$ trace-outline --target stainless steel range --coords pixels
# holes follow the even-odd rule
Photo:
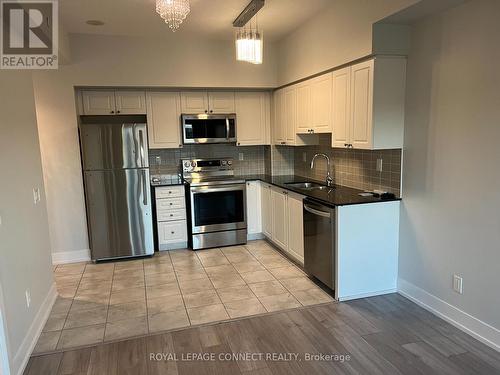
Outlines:
[[[222,159],[182,159],[183,177],[187,183],[188,195],[188,211],[190,227],[189,234],[189,244],[194,250],[213,247],[234,245],[246,243],[247,237],[246,208],[246,185],[244,180],[234,177],[233,158],[224,158]]]

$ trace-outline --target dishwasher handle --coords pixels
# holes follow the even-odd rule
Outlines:
[[[315,209],[305,203],[304,204],[303,206],[306,211],[307,211],[318,216],[324,217],[326,218],[330,218],[331,216],[330,212],[327,212]]]

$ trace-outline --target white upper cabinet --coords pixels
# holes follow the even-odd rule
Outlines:
[[[332,147],[346,147],[350,142],[350,90],[351,68],[347,67],[333,72],[332,84],[333,88],[332,93],[332,124],[333,128],[332,137]]]
[[[272,131],[273,143],[279,145],[285,144],[286,133],[284,125],[285,121],[284,116],[284,94],[283,90],[276,90],[273,95],[273,118]]]
[[[202,113],[213,114],[222,114],[235,113],[235,95],[234,91],[215,91],[211,92],[203,91],[186,91],[181,93],[181,107],[182,113],[189,114],[198,114]]]
[[[301,133],[305,134],[310,133],[311,127],[312,129],[311,122],[311,85],[307,83],[304,83],[297,85],[297,123],[296,130],[297,128],[297,133]]]
[[[218,114],[216,113],[222,114],[235,113],[235,93],[231,91],[232,92],[224,91],[215,91],[208,93],[208,97],[209,113]]]
[[[282,113],[282,117],[285,130],[285,140],[286,144],[295,144],[296,139],[297,135],[296,129],[297,111],[297,92],[296,87],[292,86],[285,89],[283,94]]]
[[[145,93],[144,91],[120,91],[88,90],[82,90],[83,114],[86,115],[104,115],[127,114],[146,114]]]
[[[379,57],[333,72],[333,96],[332,100],[333,112],[332,146],[365,149],[380,149],[401,148],[403,144],[406,59],[398,57]]]
[[[268,92],[235,92],[235,105],[237,120],[237,146],[260,145],[270,144],[270,137],[269,133],[270,129],[270,96]]]
[[[312,79],[310,80],[311,92],[310,98],[311,108],[311,126],[314,133],[331,133],[332,129],[332,74],[328,73]]]
[[[119,114],[146,114],[146,99],[144,91],[115,91],[116,113]]]
[[[82,92],[83,110],[83,115],[106,115],[115,114],[115,98],[114,91],[88,91],[86,90]]]
[[[208,113],[208,96],[206,91],[188,91],[186,92],[181,92],[181,109],[182,113],[187,114],[193,114]]]
[[[177,92],[147,92],[147,116],[148,128],[149,148],[178,148],[182,147],[180,127],[180,94]]]

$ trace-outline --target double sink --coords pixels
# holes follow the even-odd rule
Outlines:
[[[301,190],[309,191],[316,190],[322,191],[326,191],[330,192],[335,188],[332,186],[327,186],[312,182],[297,182],[293,183],[285,183],[287,186]]]

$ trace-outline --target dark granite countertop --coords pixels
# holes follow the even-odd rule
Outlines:
[[[325,186],[325,181],[319,181],[303,177],[291,175],[278,176],[262,175],[242,175],[241,177],[248,181],[255,180],[259,180],[278,187],[295,192],[304,196],[312,198],[322,203],[332,206],[338,206],[360,204],[393,201],[401,200],[401,198],[383,199],[372,196],[365,197],[358,195],[364,191],[339,185],[334,185],[334,189],[330,190],[305,190],[291,187],[287,184],[298,182],[314,182]]]

